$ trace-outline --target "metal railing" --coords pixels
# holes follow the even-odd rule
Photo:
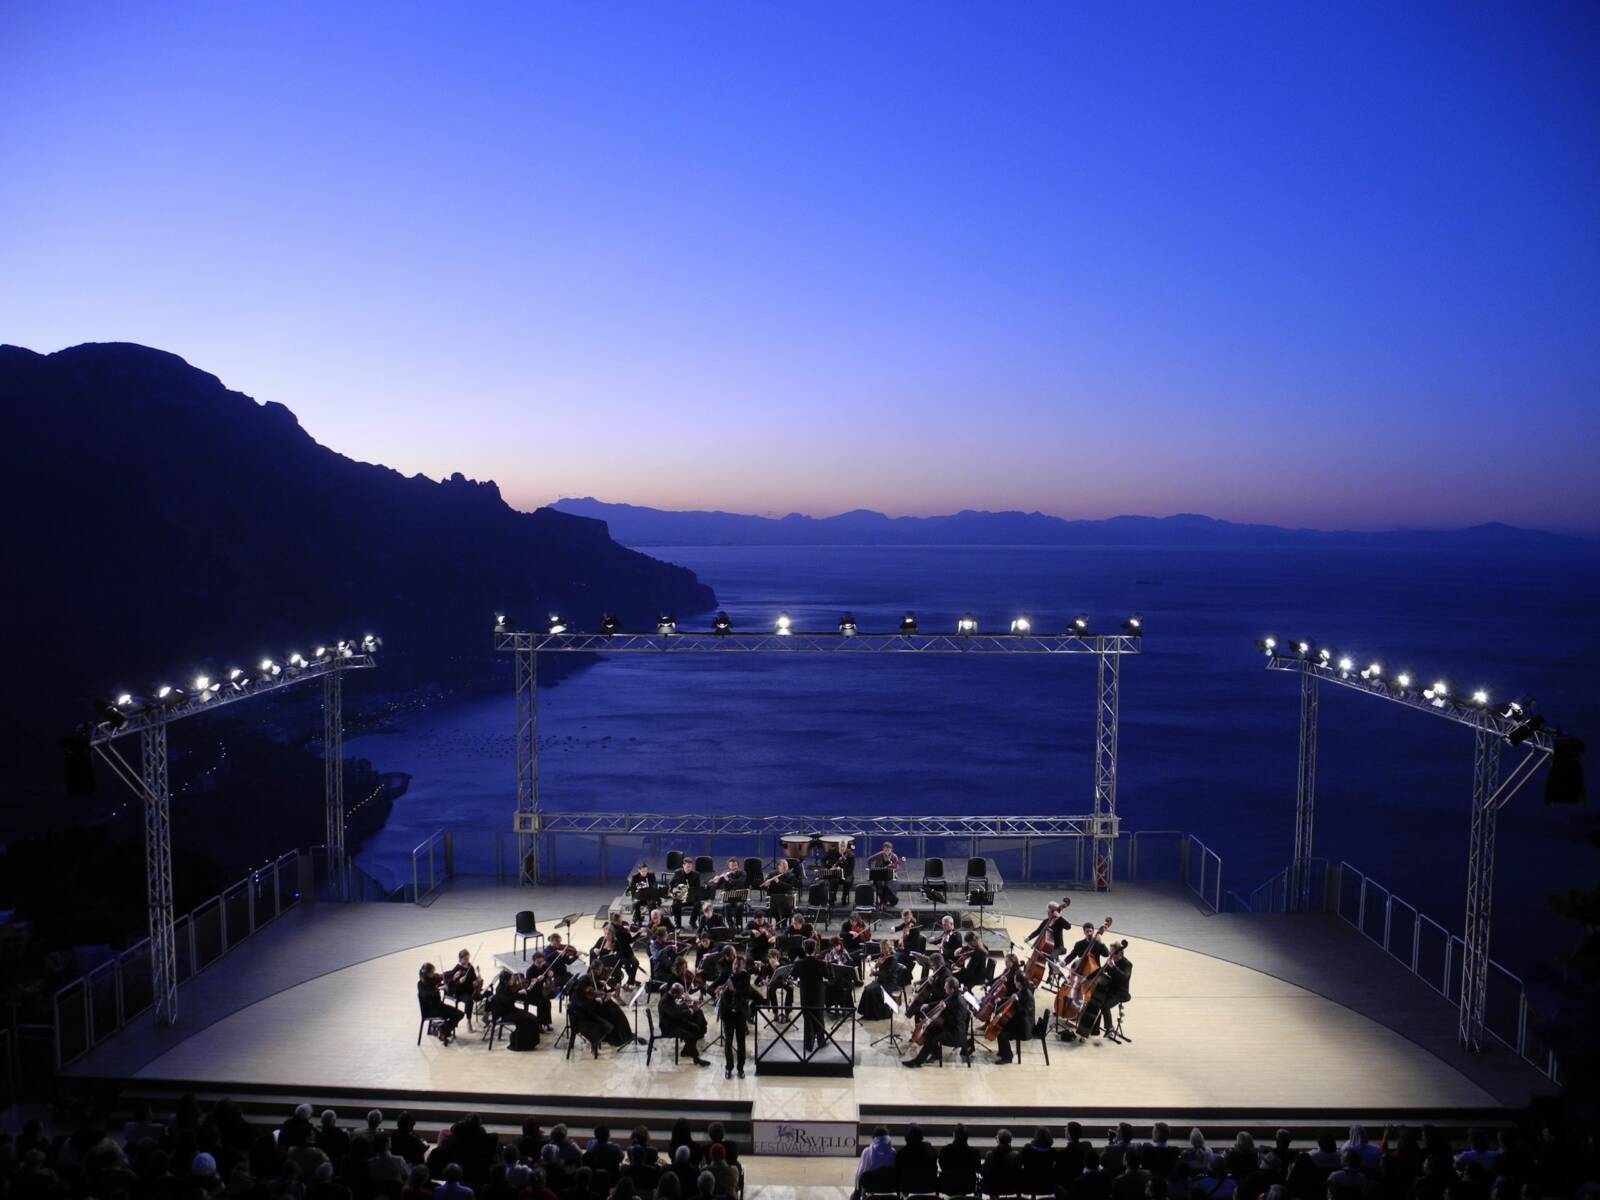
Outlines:
[[[301,900],[303,855],[296,849],[240,880],[176,920],[177,976],[179,983],[199,973]],[[153,1005],[149,938],[145,938],[58,989],[52,999],[55,1065],[58,1069],[85,1054]]]
[[[1223,895],[1221,884],[1222,864],[1219,856],[1194,835],[1186,834],[1182,843],[1181,880],[1212,914],[1222,911]]]
[[[402,887],[404,898],[420,905],[428,904],[450,880],[465,876],[491,877],[500,882],[515,882],[518,877],[515,834],[507,830],[481,826],[451,827],[437,829],[411,851],[412,877],[408,888]]]
[[[1289,911],[1290,868],[1286,866],[1244,896],[1231,890],[1225,893],[1223,910],[1230,912],[1270,913],[1284,913]],[[1309,900],[1309,911],[1325,911],[1328,907],[1328,859],[1314,856],[1310,861]]]

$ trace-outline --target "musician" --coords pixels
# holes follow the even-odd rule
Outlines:
[[[635,945],[636,930],[624,922],[621,913],[613,913],[597,946],[602,952],[615,957],[616,964],[626,973],[630,987],[636,985],[639,966]]]
[[[633,921],[637,924],[640,920],[645,904],[652,903],[659,897],[656,874],[649,867],[646,861],[641,860],[629,877],[625,893],[633,899]]]
[[[738,859],[731,857],[727,859],[726,870],[712,879],[710,883],[713,888],[720,886],[726,891],[743,889],[746,885],[746,875]]]
[[[1007,998],[1016,996],[1016,1003],[1012,1006],[1010,1016],[1000,1033],[1000,1052],[996,1060],[1000,1065],[1013,1061],[1011,1042],[1020,1042],[1031,1035],[1036,1016],[1036,998],[1033,985],[1029,981],[1016,954],[1007,954],[1003,971],[996,979],[994,986],[1005,985]]]
[[[1048,905],[1046,915],[1037,928],[1023,940],[1027,943],[1032,943],[1045,934],[1049,934],[1053,943],[1051,959],[1059,957],[1065,949],[1067,934],[1070,927],[1063,914],[1063,905],[1058,902],[1053,902]]]
[[[978,934],[974,931],[969,931],[965,935],[961,946],[956,953],[954,961],[958,982],[965,988],[974,988],[980,986],[985,982],[987,971],[986,964],[987,952],[982,945]]]
[[[544,950],[535,952],[524,977],[525,991],[524,998],[533,1009],[541,1025],[546,1028],[551,1027],[551,999],[560,989]]]
[[[709,933],[702,932],[697,938],[693,948],[695,952],[695,974],[700,977],[706,977],[715,971],[722,958],[722,948],[715,945]]]
[[[661,1032],[682,1041],[686,1052],[697,1067],[709,1067],[711,1062],[699,1056],[699,1043],[707,1031],[707,1020],[700,1008],[689,999],[682,983],[674,983],[669,991],[662,996],[658,1010]]]
[[[712,940],[720,942],[728,940],[731,932],[725,919],[717,910],[714,902],[706,901],[696,915],[695,928],[699,933],[710,936]]]
[[[677,946],[670,933],[667,929],[659,927],[654,930],[648,953],[650,960],[650,979],[646,986],[648,992],[661,992],[671,980],[674,965],[678,958]]]
[[[1080,1037],[1095,1034],[1111,1034],[1115,1028],[1111,1010],[1129,1000],[1132,963],[1126,956],[1126,940],[1117,943],[1112,947],[1099,970],[1089,977],[1094,987],[1079,1026]]]
[[[927,949],[926,939],[913,913],[908,909],[901,913],[901,922],[896,928],[896,934],[900,940],[900,946],[897,956],[901,966],[909,973],[912,963],[912,954],[925,954]],[[926,967],[923,967],[923,978],[926,979]]]
[[[846,949],[850,954],[852,962],[858,961],[864,952],[867,945],[871,940],[871,932],[863,919],[857,914],[852,913],[846,920],[840,935]]]
[[[561,934],[553,933],[548,936],[545,952],[545,958],[559,988],[565,988],[572,978],[572,964],[580,957],[577,948],[563,942]]]
[[[826,964],[817,954],[817,943],[809,938],[802,943],[801,954],[793,965],[793,972],[798,985],[803,1024],[803,1042],[807,1055],[825,1039],[823,1017],[829,972]]]
[[[438,1035],[443,1044],[448,1045],[454,1036],[456,1027],[463,1018],[464,1013],[446,1002],[440,995],[446,981],[431,962],[425,962],[419,970],[417,989],[422,1017],[429,1021],[436,1021],[439,1025]]]
[[[857,1008],[858,1014],[865,1020],[882,1020],[890,1018],[893,1011],[886,1002],[885,996],[900,991],[908,974],[903,970],[897,961],[893,944],[885,940],[881,945],[879,955],[872,967],[872,978],[863,989]]]
[[[764,962],[774,943],[774,934],[765,916],[759,916],[754,919],[750,930],[748,950],[749,960],[752,964]]]
[[[528,999],[529,985],[523,976],[514,976],[510,970],[503,968],[498,975],[495,986],[486,1003],[487,1010],[492,1018],[512,1027],[506,1047],[513,1051],[531,1051],[539,1045],[539,1031],[541,1022],[538,1016],[518,1008],[518,1004]]]
[[[848,899],[853,884],[855,863],[853,842],[847,841],[843,843],[830,843],[823,857],[823,868],[828,873],[829,895],[830,903],[837,903]]]
[[[593,1042],[604,1041],[615,1047],[627,1045],[636,1040],[626,1014],[616,1000],[599,990],[593,977],[586,976],[578,982],[572,993],[569,1005],[569,1016],[578,1033]]]
[[[701,882],[693,860],[685,858],[680,866],[671,876],[672,916],[675,924],[681,924],[684,905],[689,905],[692,911],[701,903]]]
[[[725,1079],[731,1078],[736,1067],[740,1079],[744,1077],[747,1031],[751,1012],[758,998],[753,983],[752,972],[743,954],[732,953],[729,971],[717,990],[717,1014],[722,1025],[725,1057]]]
[[[767,987],[770,1003],[786,1011],[793,1006],[794,998],[793,976],[783,964],[778,950],[770,949],[764,960],[752,960],[752,982]]]
[[[926,1010],[938,1001],[944,990],[944,984],[955,978],[941,953],[935,952],[928,956],[927,976],[912,999],[908,1009],[908,1015],[915,1020],[920,1020]]]
[[[456,965],[444,974],[444,993],[447,998],[463,1001],[469,1009],[483,989],[483,979],[471,961],[470,952],[464,948],[459,951]]]
[[[806,920],[800,914],[794,914],[784,929],[785,936],[798,937],[803,940],[815,938],[815,928],[811,922]]]
[[[869,858],[868,865],[870,869],[879,870],[890,869],[892,878],[903,858],[895,853],[891,841],[886,840],[881,850]],[[880,880],[874,883],[875,904],[880,907],[892,907],[897,904],[897,895],[888,881]]]
[[[1096,935],[1096,928],[1092,921],[1082,925],[1083,936],[1075,942],[1067,956],[1064,965],[1069,966],[1091,954],[1102,963],[1108,955],[1107,948]]]
[[[942,919],[941,926],[934,943],[935,947],[947,963],[952,962],[957,951],[961,948],[962,942],[953,917],[946,914]]]
[[[937,1028],[924,1029],[922,1046],[915,1058],[902,1062],[905,1067],[917,1068],[938,1053],[941,1045],[959,1049],[963,1058],[971,1056],[967,1046],[970,1023],[970,1013],[960,994],[960,985],[953,976],[945,980],[941,1001],[925,1020],[937,1020]]]
[[[793,911],[794,903],[794,894],[799,882],[798,874],[791,870],[789,861],[786,857],[778,862],[776,873],[764,881],[761,886],[768,892],[770,911],[775,918],[782,919]]]

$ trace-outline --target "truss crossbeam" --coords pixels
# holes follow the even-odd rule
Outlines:
[[[936,816],[834,816],[812,817],[706,814],[542,812],[536,815],[537,830],[544,834],[728,835],[733,836],[795,832],[873,837],[1085,837],[1115,841],[1120,823],[1114,815]]]
[[[642,653],[738,653],[751,652],[859,654],[872,653],[924,653],[1046,655],[1053,654],[1108,655],[1139,654],[1141,638],[1127,634],[1095,635],[924,634],[862,633],[848,636],[829,632],[757,633],[676,633],[667,635],[647,633],[549,633],[495,630],[495,648],[499,651]]]

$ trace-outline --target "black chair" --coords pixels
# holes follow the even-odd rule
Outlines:
[[[704,879],[708,879],[715,874],[715,864],[711,855],[700,855],[694,859],[695,871]]]
[[[654,1046],[657,1040],[666,1039],[672,1042],[674,1061],[675,1065],[679,1062],[682,1039],[679,1035],[671,1034],[658,1030],[654,1018],[655,1010],[646,1008],[648,1034],[646,1048],[646,1063],[648,1067],[652,1059]]]
[[[874,1197],[879,1197],[885,1200],[900,1200],[901,1190],[898,1168],[892,1166],[877,1168],[864,1172],[860,1178],[858,1193],[860,1200],[870,1200]]]
[[[496,1017],[486,1009],[483,1015],[482,1040],[486,1042],[491,1050],[499,1039],[507,1022],[502,1019]],[[509,1047],[509,1035],[507,1035],[507,1042]]]
[[[570,1007],[567,1013],[567,1022],[562,1035],[566,1040],[566,1049],[564,1057],[570,1060],[577,1037],[582,1036],[573,1024]],[[599,1045],[598,1041],[585,1036],[585,1040],[589,1043],[592,1058],[599,1059]]]
[[[876,890],[874,885],[869,883],[855,885],[853,912],[860,914],[871,914],[876,912]]]
[[[527,948],[530,941],[537,941],[539,949],[543,949],[546,939],[545,933],[537,929],[535,912],[531,909],[517,912],[515,919],[515,928],[519,951],[524,959],[528,957]]]
[[[430,1017],[419,994],[418,1000],[420,1017],[419,1030],[416,1044],[420,1047],[424,1033],[433,1034],[437,1032],[437,1027],[441,1024],[439,1017]]]
[[[902,1194],[909,1200],[935,1200],[939,1194],[938,1175],[937,1168],[932,1166],[921,1169],[907,1169],[900,1172],[899,1184]]]
[[[948,883],[945,877],[944,861],[940,858],[931,858],[925,861],[923,881],[921,887],[924,897],[936,906],[948,902]]]
[[[665,866],[667,872],[670,873],[677,870],[681,867],[684,857],[681,851],[674,850],[667,853]]]
[[[831,918],[832,911],[830,890],[826,881],[812,883],[809,887],[807,901],[812,921],[820,920],[824,923]]]
[[[1026,1148],[1020,1152],[1020,1167],[1017,1177],[1017,1186],[1020,1193],[1030,1197],[1053,1197],[1057,1194],[1054,1176],[1056,1157],[1054,1153]]]
[[[967,890],[971,890],[973,880],[987,880],[987,860],[981,857],[972,857],[967,860],[966,874]]]

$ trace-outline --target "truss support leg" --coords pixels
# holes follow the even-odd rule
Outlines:
[[[1118,717],[1120,681],[1120,654],[1103,653],[1098,656],[1094,785],[1093,887],[1097,890],[1108,890],[1112,887],[1116,834]]]
[[[1312,671],[1302,670],[1301,675],[1299,750],[1294,845],[1286,892],[1286,909],[1291,912],[1306,912],[1311,910],[1313,836],[1317,761],[1319,694],[1319,684]]]
[[[142,782],[144,795],[145,843],[153,999],[156,1016],[160,1024],[173,1025],[177,1016],[177,977],[173,895],[167,735],[166,724],[157,724],[141,733]]]
[[[335,669],[323,676],[325,809],[325,841],[328,857],[329,882],[333,893],[338,899],[348,899],[348,870],[346,858],[344,783],[342,748],[342,671]]]
[[[519,869],[522,882],[536,885],[539,881],[540,840],[536,830],[538,815],[537,717],[537,654],[530,648],[519,646],[514,653],[516,698],[516,792]]]
[[[1482,1050],[1489,960],[1497,810],[1505,802],[1499,793],[1501,742],[1496,734],[1480,729],[1475,736],[1473,787],[1458,1035],[1461,1044],[1471,1050]]]

